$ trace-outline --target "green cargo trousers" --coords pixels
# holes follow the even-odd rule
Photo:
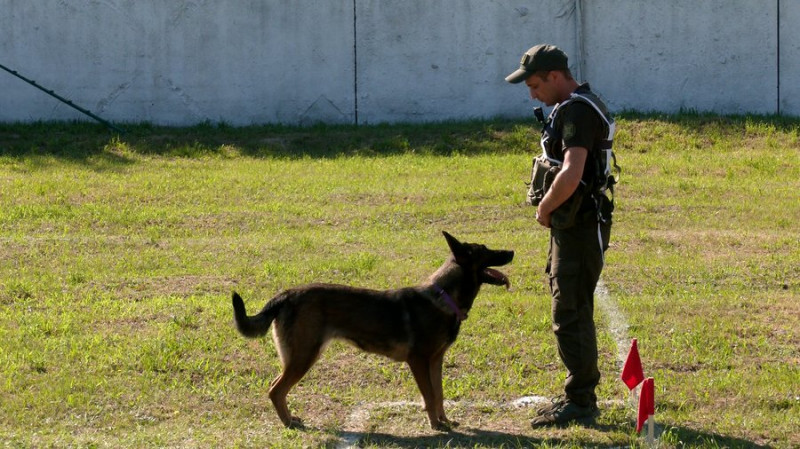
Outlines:
[[[565,389],[566,396],[572,401],[582,406],[595,405],[597,400],[595,389],[599,382],[598,355],[596,330],[593,316],[594,308],[594,292],[604,264],[604,253],[608,246],[610,231],[610,224],[601,226],[595,221],[565,229],[551,228],[551,237],[546,272],[549,278],[552,300],[552,325],[556,338],[559,355],[567,370]]]

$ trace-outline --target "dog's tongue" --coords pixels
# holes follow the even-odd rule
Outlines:
[[[510,281],[506,275],[499,271],[491,268],[486,268],[484,271],[485,274],[489,276],[489,277],[498,281],[496,285],[505,285],[506,289],[510,289]]]

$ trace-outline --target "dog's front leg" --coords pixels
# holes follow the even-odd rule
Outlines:
[[[449,430],[449,428],[441,423],[439,419],[435,397],[434,388],[431,381],[431,375],[430,360],[425,357],[411,355],[407,361],[420,391],[423,397],[424,405],[428,415],[431,426],[434,430]]]
[[[430,363],[430,375],[434,396],[435,415],[440,426],[447,428],[456,427],[460,424],[454,421],[450,421],[446,416],[443,403],[443,361],[445,352],[444,350],[433,357]]]

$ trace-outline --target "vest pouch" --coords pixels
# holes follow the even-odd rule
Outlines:
[[[540,156],[535,158],[534,157],[531,179],[526,197],[526,204],[537,207],[549,189],[561,168],[560,165],[556,165],[549,162],[546,158]]]
[[[600,193],[595,196],[598,198],[597,202],[598,216],[598,220],[602,223],[606,223],[610,225],[612,223],[613,219],[614,204],[612,200],[608,198],[605,194]]]
[[[605,194],[600,193],[596,196],[599,197],[598,204],[598,223],[602,244],[602,248],[604,252],[609,248],[610,237],[614,204]]]

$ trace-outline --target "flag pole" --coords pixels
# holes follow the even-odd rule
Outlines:
[[[647,446],[651,448],[655,447],[655,428],[654,415],[649,415],[647,420],[648,424],[648,432],[646,440],[647,442]]]

